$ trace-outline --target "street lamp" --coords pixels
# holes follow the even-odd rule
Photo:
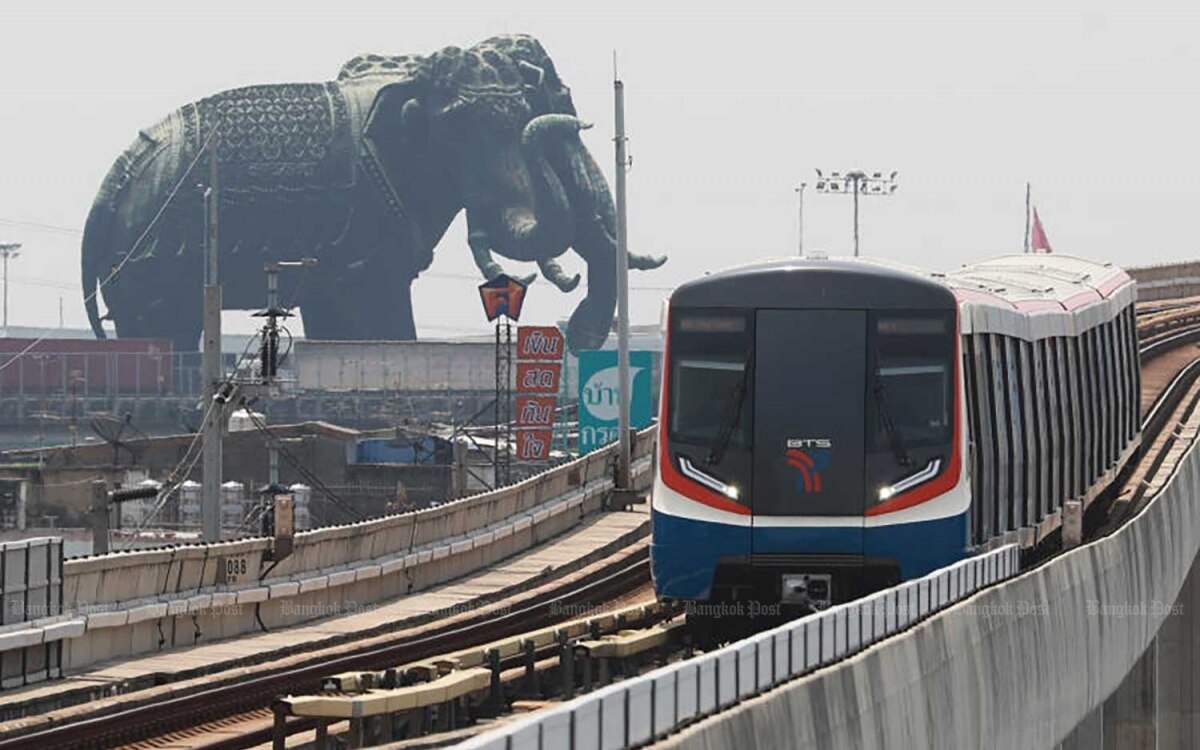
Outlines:
[[[798,239],[798,253],[801,258],[804,254],[803,247],[803,202],[804,191],[808,185],[806,182],[801,182],[794,190],[798,196],[798,216],[799,220]]]
[[[10,257],[17,257],[22,246],[20,243],[9,243],[5,244],[0,244],[0,255],[3,259],[3,328],[6,336],[8,329],[8,261]]]
[[[881,172],[867,172],[860,170],[841,172],[835,171],[826,176],[817,168],[817,181],[815,187],[818,193],[831,194],[852,194],[854,198],[854,257],[859,255],[859,217],[858,200],[860,195],[888,196],[895,192],[898,186],[897,180],[898,172],[893,170],[887,177]]]

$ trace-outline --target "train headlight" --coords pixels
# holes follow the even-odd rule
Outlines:
[[[885,501],[898,494],[913,488],[937,476],[941,468],[941,457],[933,459],[921,470],[898,481],[891,485],[880,488],[879,493],[879,501]]]
[[[680,471],[687,477],[700,484],[726,496],[736,501],[739,497],[740,493],[737,487],[726,483],[707,473],[700,470],[685,456],[680,456],[679,461]]]

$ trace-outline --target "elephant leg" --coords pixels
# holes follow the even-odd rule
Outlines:
[[[572,292],[578,285],[581,279],[580,275],[576,274],[572,277],[568,277],[555,259],[551,258],[545,258],[538,261],[538,265],[544,277],[552,283],[561,291],[565,293]]]
[[[314,340],[349,340],[367,338],[355,332],[362,328],[349,316],[344,308],[346,302],[335,295],[314,292],[306,295],[300,311],[306,338]]]
[[[394,340],[409,341],[417,339],[411,296],[411,279],[394,284],[388,291],[386,314],[376,317],[375,337],[381,340]]]
[[[203,326],[202,317],[199,313],[202,305],[197,304],[195,313],[190,312],[176,302],[169,304],[165,298],[158,298],[147,305],[145,311],[113,316],[118,338],[168,339],[172,341],[173,350],[177,352],[194,352],[199,350]]]
[[[306,289],[300,308],[306,337],[317,340],[416,340],[416,335],[411,296],[411,279],[400,272],[364,264],[359,271],[328,281],[320,280]]]

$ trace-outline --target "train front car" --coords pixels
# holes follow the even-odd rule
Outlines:
[[[944,565],[965,555],[970,497],[962,462],[965,446],[956,300],[948,288],[927,278],[862,261],[793,259],[741,267],[683,285],[670,296],[662,394],[659,465],[653,493],[652,570],[660,598],[713,603],[713,611],[780,603],[808,609],[845,601]]]

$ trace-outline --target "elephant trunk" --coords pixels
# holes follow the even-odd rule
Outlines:
[[[577,136],[567,141],[554,157],[555,168],[563,177],[564,187],[575,212],[576,226],[575,250],[585,259],[588,269],[587,296],[571,316],[567,333],[568,344],[573,351],[597,348],[603,345],[611,329],[616,302],[616,211],[607,181],[593,157]],[[656,269],[666,261],[665,257],[652,257],[631,252],[628,256],[629,268],[637,270]]]
[[[570,245],[574,235],[574,221],[568,197],[559,178],[547,160],[548,139],[565,134],[572,135],[588,126],[577,118],[566,115],[550,114],[533,118],[524,128],[521,137],[521,150],[531,173],[531,204],[508,207],[501,212],[496,230],[490,239],[496,250],[506,257],[522,261],[534,261],[559,255]]]

